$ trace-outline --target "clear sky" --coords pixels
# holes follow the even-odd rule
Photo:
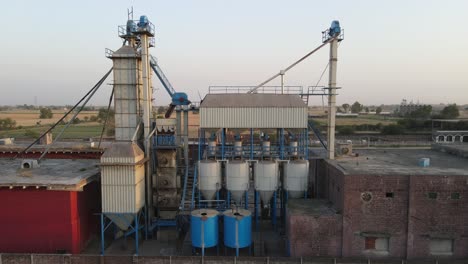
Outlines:
[[[122,42],[117,35],[117,26],[126,23],[128,7],[134,6],[135,18],[144,13],[156,26],[156,47],[151,49],[176,90],[187,92],[192,100],[198,101],[198,92],[203,96],[211,85],[254,85],[258,84],[321,44],[321,31],[329,27],[331,20],[338,19],[345,31],[345,39],[340,45],[338,55],[338,85],[343,87],[337,99],[339,104],[357,101],[366,104],[386,104],[399,103],[403,98],[424,103],[468,103],[468,0],[359,1],[239,0],[233,1],[209,0],[93,1],[89,0],[71,1],[56,0],[28,1],[18,0],[12,1],[2,0],[0,60],[0,104],[33,104],[35,95],[40,105],[57,104],[74,104],[113,64],[105,57],[104,48],[118,49]],[[285,78],[287,85],[315,85],[328,61],[328,48],[324,48],[288,73]],[[161,85],[154,78],[156,105],[168,104],[169,99]],[[95,105],[105,105],[112,88],[106,84],[91,103]],[[315,98],[312,104],[321,104],[321,99]],[[325,85],[328,78],[326,74],[321,84]]]

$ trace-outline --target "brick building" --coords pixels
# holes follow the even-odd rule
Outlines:
[[[385,257],[409,259],[450,257],[455,258],[468,257],[468,159],[432,150],[396,150],[361,150],[358,157],[343,157],[333,161],[319,160],[311,163],[311,183],[314,187],[315,200],[290,201],[287,216],[289,222],[288,233],[291,256]],[[431,159],[430,167],[418,167],[418,160],[423,157]]]

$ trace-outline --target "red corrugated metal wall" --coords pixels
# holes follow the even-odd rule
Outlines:
[[[82,192],[52,191],[30,188],[24,189],[0,189],[0,252],[23,253],[54,253],[62,251],[75,254],[81,251],[92,234],[98,230],[98,216],[92,214],[99,212],[99,189],[97,183],[90,183]]]

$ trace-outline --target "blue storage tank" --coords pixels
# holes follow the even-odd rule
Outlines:
[[[243,209],[239,209],[235,210],[228,210],[223,213],[224,217],[224,242],[225,246],[238,249],[250,246],[252,241],[252,235],[251,237],[252,227],[252,221],[251,212],[247,210]]]
[[[218,243],[218,211],[210,209],[199,209],[191,212],[191,236],[192,246],[195,247],[202,248],[202,249],[216,246]]]

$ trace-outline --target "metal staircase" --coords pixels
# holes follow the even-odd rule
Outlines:
[[[315,124],[313,120],[311,119],[309,119],[308,122],[308,126],[309,130],[312,130],[320,142],[322,146],[326,149],[327,149],[327,143],[324,136],[323,136],[321,132]]]

